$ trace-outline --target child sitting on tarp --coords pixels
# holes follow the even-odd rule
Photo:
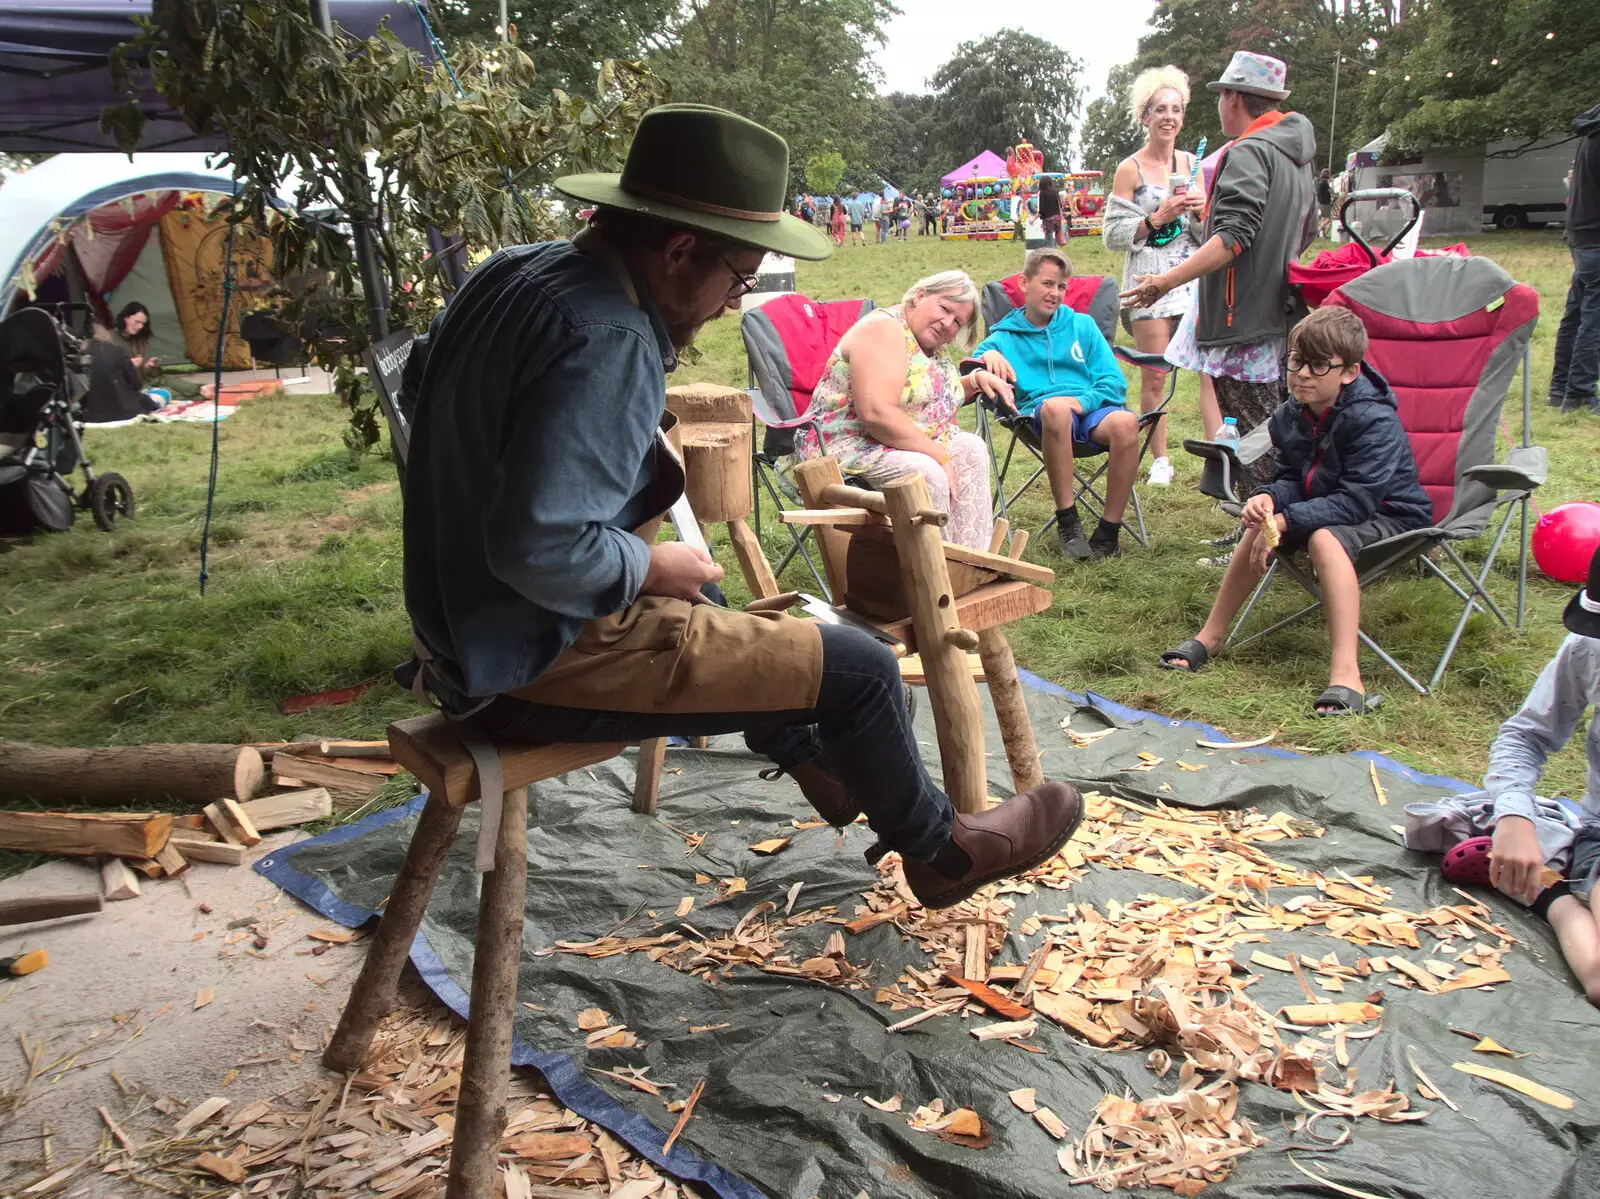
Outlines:
[[[1519,711],[1503,724],[1491,748],[1483,791],[1406,806],[1405,843],[1409,849],[1444,853],[1444,874],[1455,883],[1488,883],[1550,921],[1565,957],[1591,1003],[1600,1006],[1600,833],[1600,711],[1590,722],[1587,735],[1588,785],[1580,813],[1572,803],[1535,795],[1547,759],[1566,745],[1588,707],[1600,700],[1600,553],[1591,560],[1587,587],[1570,601],[1562,619],[1570,634],[1539,676]]]

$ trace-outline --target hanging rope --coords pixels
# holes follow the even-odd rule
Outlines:
[[[207,568],[209,532],[211,528],[219,469],[220,405],[222,393],[222,376],[231,297],[233,289],[233,253],[238,214],[230,211],[230,217],[223,269],[222,296],[214,365],[212,439],[207,494],[200,553],[199,592],[204,597],[209,576]],[[238,191],[238,181],[236,173],[233,184],[235,198]]]
[[[444,47],[435,33],[423,7],[419,0],[410,0],[411,6],[416,13],[434,51],[444,66],[455,89],[458,99],[464,99],[466,93],[452,66]],[[508,188],[524,219],[531,228],[534,218],[503,159],[498,162],[504,184]],[[502,141],[505,135],[501,129]]]

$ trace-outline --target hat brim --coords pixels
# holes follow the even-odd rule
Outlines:
[[[1289,90],[1280,91],[1248,85],[1225,82],[1220,80],[1205,84],[1206,89],[1213,92],[1232,91],[1261,96],[1269,99],[1280,100],[1286,99],[1290,94]]]
[[[1568,631],[1586,637],[1600,638],[1600,613],[1590,612],[1582,606],[1581,597],[1584,593],[1580,591],[1570,600],[1563,613],[1563,624]]]
[[[701,212],[627,192],[621,186],[619,174],[593,173],[557,178],[553,186],[567,196],[600,205],[650,215],[688,228],[717,234],[747,245],[785,256],[814,261],[829,258],[834,248],[832,242],[815,227],[788,214],[780,214],[776,221],[751,220]]]

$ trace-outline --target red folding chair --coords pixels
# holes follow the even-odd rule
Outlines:
[[[987,442],[995,469],[995,486],[1001,516],[1008,517],[1009,509],[1045,472],[1042,439],[1029,417],[1018,417],[996,402],[980,394],[978,408],[978,432]],[[1139,416],[1141,462],[1172,398],[1177,377],[1174,369],[1163,356],[1116,345],[1114,340],[1120,309],[1117,280],[1102,276],[1074,276],[1068,281],[1065,301],[1071,308],[1092,318],[1117,357],[1137,367],[1164,371],[1169,377],[1167,396],[1158,408]],[[1075,487],[1094,521],[1104,509],[1104,499],[1096,487],[1109,466],[1106,447],[1094,442],[1073,442]],[[1024,302],[1025,280],[1020,272],[1001,280],[986,283],[981,296],[981,307],[987,331]],[[1006,479],[1019,443],[1039,462],[1037,468],[1008,498],[1005,488]],[[1141,545],[1149,544],[1137,487],[1130,494],[1135,522],[1123,525]],[[998,424],[1012,433],[1003,460],[996,452],[991,424]],[[1054,513],[1033,536],[1040,537],[1055,523]],[[1086,476],[1080,464],[1100,459]]]
[[[744,313],[740,324],[749,366],[753,417],[764,428],[754,450],[752,471],[755,482],[755,530],[760,537],[762,490],[766,492],[777,510],[804,505],[779,466],[779,459],[793,455],[795,430],[813,422],[809,412],[812,394],[835,347],[849,328],[877,306],[871,299],[815,301],[799,292],[780,296]],[[829,594],[824,577],[805,546],[810,527],[782,526],[794,542],[773,573],[779,578],[796,556],[802,557],[823,595]]]

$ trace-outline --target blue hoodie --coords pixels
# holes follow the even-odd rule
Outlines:
[[[1108,344],[1093,319],[1062,302],[1049,324],[1041,328],[1028,321],[1023,308],[1018,307],[996,324],[972,353],[973,358],[996,349],[1015,370],[1016,408],[1025,415],[1031,415],[1043,400],[1060,395],[1078,399],[1085,414],[1103,407],[1123,407],[1126,401],[1126,381]]]

